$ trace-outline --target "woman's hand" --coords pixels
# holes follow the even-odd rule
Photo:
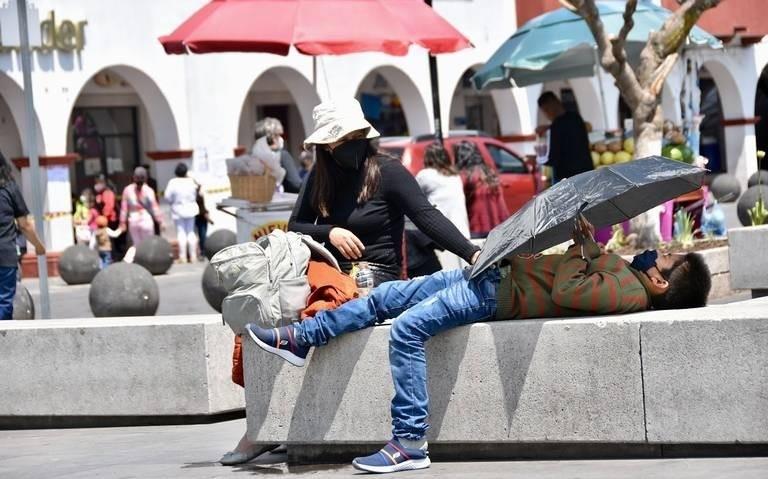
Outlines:
[[[481,252],[481,250],[477,250],[472,256],[471,259],[470,264],[473,265],[475,264]]]
[[[353,260],[361,258],[365,248],[359,238],[350,231],[346,229],[338,227],[334,227],[329,234],[329,238],[332,245],[339,250],[346,259]]]

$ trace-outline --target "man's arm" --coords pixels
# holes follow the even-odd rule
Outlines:
[[[27,216],[22,216],[15,219],[19,228],[26,237],[28,241],[32,243],[38,256],[45,255],[46,251],[45,247],[35,231],[33,223],[29,220]]]
[[[594,229],[583,217],[577,221],[573,236],[575,244],[567,251],[556,272],[551,295],[554,302],[560,306],[572,309],[601,314],[617,312],[621,304],[621,291],[618,279],[612,274],[603,272],[587,273],[589,262],[601,256],[601,250],[593,239]]]

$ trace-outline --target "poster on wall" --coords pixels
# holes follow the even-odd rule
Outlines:
[[[100,158],[85,158],[83,161],[84,171],[85,175],[89,176],[93,176],[97,175],[101,173],[101,165]]]
[[[114,173],[120,173],[124,171],[123,164],[123,158],[117,158],[107,157],[107,171],[110,175]]]

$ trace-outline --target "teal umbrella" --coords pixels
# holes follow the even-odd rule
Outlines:
[[[593,76],[596,68],[596,46],[593,36],[586,23],[579,15],[562,7],[532,19],[515,32],[491,57],[485,65],[471,78],[476,89],[520,87],[555,80]],[[651,32],[659,30],[671,12],[650,2],[640,0],[633,18],[634,26],[627,38],[626,49],[630,63],[635,63]],[[626,2],[622,0],[612,1],[597,1],[597,7],[607,34],[618,35],[623,23],[623,15]],[[698,27],[694,26],[688,37],[689,45],[717,48],[721,46],[721,41]]]

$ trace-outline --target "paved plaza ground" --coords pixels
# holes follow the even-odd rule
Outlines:
[[[300,478],[339,478],[365,475],[347,465],[287,466],[285,454],[267,455],[243,466],[223,467],[216,462],[223,452],[233,446],[245,428],[245,421],[241,419],[213,424],[199,425],[12,431],[0,431],[0,479],[29,479],[56,478],[61,479],[102,478],[186,478],[195,479],[227,477],[250,477],[284,475]],[[450,478],[604,479],[639,478],[668,479],[765,479],[768,475],[768,458],[704,458],[700,459],[665,459],[467,462],[437,462],[428,470],[401,473],[386,477]]]

